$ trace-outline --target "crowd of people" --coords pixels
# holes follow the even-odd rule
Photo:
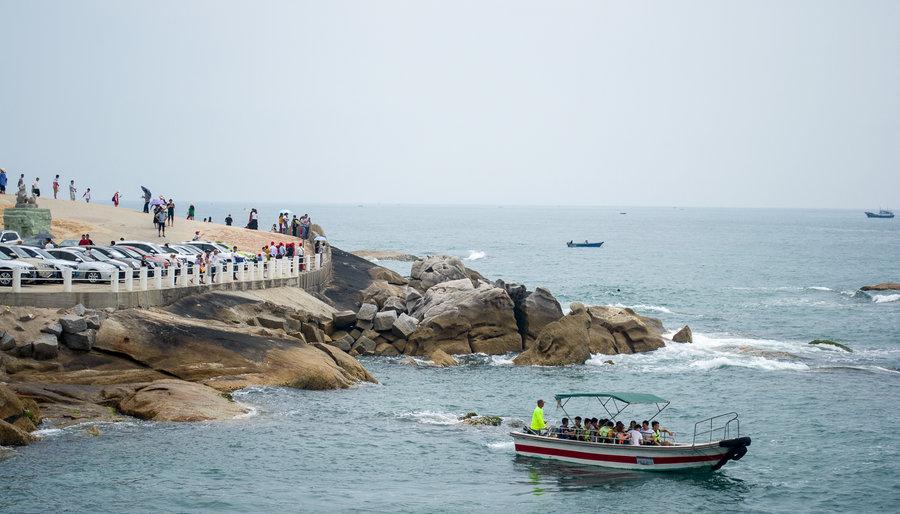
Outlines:
[[[30,189],[31,195],[37,198],[41,198],[41,186],[39,177],[35,177],[32,182]],[[8,177],[5,169],[0,168],[0,194],[6,194],[8,182]],[[51,185],[54,200],[57,199],[61,188],[60,179],[60,175],[56,174]],[[25,173],[19,175],[17,183],[17,193],[27,194]],[[71,179],[69,183],[69,196],[71,201],[76,201],[78,189],[75,184],[75,180]],[[91,200],[91,189],[89,186],[82,194],[82,199],[89,204]]]
[[[572,426],[568,417],[562,418],[560,425],[555,427],[550,427],[545,423],[543,415],[544,400],[538,400],[537,405],[532,414],[532,420],[528,431],[532,433],[561,439],[613,444],[648,445],[668,446],[674,444],[665,437],[676,437],[674,432],[660,426],[658,421],[651,422],[646,420],[639,424],[635,420],[631,420],[627,429],[622,421],[615,421],[611,419],[575,416]]]
[[[308,238],[311,225],[311,219],[307,213],[300,217],[283,211],[279,213],[277,221],[272,227],[272,232],[287,235],[287,234],[304,239]]]

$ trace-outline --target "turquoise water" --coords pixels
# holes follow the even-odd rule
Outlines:
[[[0,463],[0,511],[74,510],[360,511],[582,511],[604,509],[651,511],[728,510],[785,511],[894,510],[900,498],[896,409],[900,394],[900,298],[892,293],[858,294],[861,284],[900,279],[900,225],[891,220],[867,220],[861,212],[843,211],[366,206],[312,206],[307,209],[327,230],[334,244],[345,249],[369,248],[458,255],[489,277],[547,286],[566,304],[570,301],[626,305],[662,319],[670,331],[688,322],[696,333],[694,345],[673,345],[648,354],[594,358],[585,365],[557,369],[513,367],[507,357],[471,356],[462,367],[447,369],[412,368],[386,358],[362,359],[382,384],[328,392],[250,388],[235,397],[256,408],[255,416],[225,423],[176,425],[135,422],[103,427],[101,437],[88,437],[81,428],[46,431],[45,439],[27,448],[6,451]],[[511,427],[468,427],[456,419],[468,411],[499,415],[510,425],[527,418],[535,398],[563,391],[615,389],[652,392],[673,401],[662,420],[684,440],[693,431],[693,422],[731,409],[741,413],[741,431],[754,438],[747,457],[713,474],[662,475],[602,470],[516,458],[507,432]],[[808,340],[824,337],[840,340],[855,349],[853,354],[808,346]],[[563,243],[571,239],[606,240],[602,249],[567,249]],[[568,412],[600,415],[587,401]],[[634,410],[634,419],[648,417],[647,411]],[[385,263],[398,270],[410,264]]]

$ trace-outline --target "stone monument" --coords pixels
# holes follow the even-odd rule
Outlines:
[[[18,188],[15,207],[5,209],[3,216],[5,230],[16,230],[22,238],[50,233],[51,223],[51,210],[38,208],[36,199],[34,195],[26,195],[24,184]]]

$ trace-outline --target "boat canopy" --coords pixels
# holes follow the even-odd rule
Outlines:
[[[565,410],[565,406],[568,401],[573,398],[596,398],[613,420],[631,404],[652,404],[656,406],[658,411],[650,420],[654,418],[668,406],[670,402],[654,395],[642,393],[596,392],[598,393],[577,393],[559,394],[555,395],[557,407],[561,409],[568,414]],[[620,407],[619,402],[625,404]]]

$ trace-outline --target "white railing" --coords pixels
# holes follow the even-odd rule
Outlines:
[[[120,269],[116,272],[66,267],[58,270],[43,269],[27,271],[23,268],[13,268],[10,275],[0,272],[0,293],[8,286],[14,293],[26,292],[58,292],[60,284],[63,292],[87,292],[108,291],[112,293],[169,289],[214,284],[238,282],[260,282],[264,285],[275,280],[302,277],[298,284],[303,288],[322,284],[330,274],[329,253],[323,254],[277,258],[272,258],[267,261],[244,260],[240,262],[226,261],[200,267],[188,261],[166,267],[152,267],[143,266],[138,269]],[[56,284],[55,288],[43,287],[44,284]]]

